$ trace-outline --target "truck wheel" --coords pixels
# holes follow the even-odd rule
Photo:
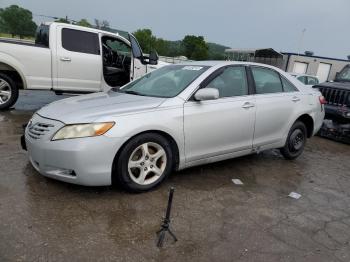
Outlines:
[[[171,146],[168,140],[159,134],[151,133],[146,133],[138,136],[129,141],[122,149],[115,164],[115,169],[116,173],[114,175],[117,181],[115,181],[125,189],[132,192],[143,192],[154,188],[162,182],[171,172],[173,168],[174,159]]]
[[[7,109],[11,107],[11,106],[15,104],[18,98],[19,92],[18,88],[15,83],[11,78],[6,75],[2,73],[0,73],[0,110]]]
[[[307,136],[307,132],[305,124],[300,121],[296,121],[291,128],[288,135],[286,143],[284,147],[280,149],[281,153],[284,157],[286,159],[291,160],[295,159],[299,156],[300,156],[304,149],[306,142]]]

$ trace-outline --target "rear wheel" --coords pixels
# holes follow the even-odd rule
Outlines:
[[[116,173],[114,175],[118,183],[124,188],[129,191],[136,192],[143,192],[152,189],[158,185],[169,175],[173,168],[174,159],[169,141],[159,134],[147,133],[138,136],[129,141],[123,148],[117,160],[115,169]]]
[[[280,149],[281,153],[286,159],[291,160],[296,158],[300,156],[304,149],[306,142],[307,136],[307,132],[305,124],[300,121],[296,121],[293,125],[289,132],[286,143],[284,147]]]
[[[15,83],[11,78],[4,74],[0,73],[0,110],[9,108],[16,103],[19,93],[18,88]]]

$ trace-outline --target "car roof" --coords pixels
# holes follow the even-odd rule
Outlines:
[[[128,39],[121,35],[117,32],[111,32],[95,28],[91,27],[87,27],[71,24],[64,23],[58,22],[46,22],[42,24],[49,25],[53,24],[56,25],[60,25],[66,28],[74,29],[79,30],[87,31],[88,32],[101,33],[105,35],[117,36],[125,39],[129,41]]]

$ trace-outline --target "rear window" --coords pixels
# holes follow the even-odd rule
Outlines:
[[[271,69],[259,67],[252,67],[252,71],[254,80],[255,81],[256,93],[259,94],[274,93],[283,92],[283,89],[279,74]]]
[[[310,77],[309,75],[308,80],[308,85],[315,85],[319,83],[318,79],[313,77]]]
[[[49,25],[47,25],[41,24],[37,29],[35,37],[35,44],[38,45],[49,47]]]
[[[281,78],[283,86],[284,92],[294,92],[299,90],[295,87],[295,86],[282,76],[281,77]]]
[[[100,54],[99,41],[98,34],[90,32],[83,31],[72,29],[65,28],[63,29],[62,30],[62,47],[65,49],[70,51],[83,53],[99,55]]]

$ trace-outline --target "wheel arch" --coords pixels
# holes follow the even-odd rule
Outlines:
[[[313,135],[314,125],[314,119],[308,114],[303,114],[297,118],[295,122],[297,121],[301,121],[306,126],[307,132],[307,137],[309,138]]]
[[[116,163],[118,160],[120,156],[120,154],[122,150],[127,144],[129,142],[136,137],[143,134],[150,134],[148,133],[158,134],[162,136],[167,139],[170,143],[173,152],[175,157],[175,162],[173,168],[173,170],[177,170],[179,166],[180,161],[179,148],[177,143],[175,139],[168,133],[164,131],[155,129],[153,130],[149,130],[143,131],[134,135],[124,142],[117,152],[113,160],[112,169],[112,182],[113,184],[115,180],[114,176],[116,168]]]
[[[12,59],[14,58],[10,59],[2,59],[0,62],[0,72],[7,75],[8,76],[15,82],[19,89],[26,89],[27,87],[27,83],[22,70],[21,70],[19,65],[14,61],[10,61],[15,59]]]

